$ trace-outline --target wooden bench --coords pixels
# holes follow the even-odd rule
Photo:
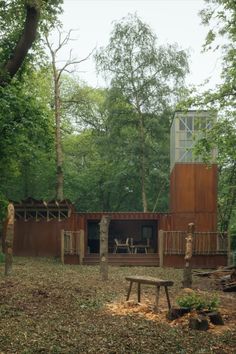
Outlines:
[[[137,283],[137,290],[138,302],[142,301],[141,300],[141,284],[154,285],[156,288],[156,301],[155,306],[156,304],[156,309],[158,308],[160,289],[161,285],[162,286],[164,287],[168,305],[169,310],[171,307],[170,300],[168,292],[168,286],[173,286],[174,282],[173,281],[158,279],[159,278],[140,276],[129,276],[125,278],[127,279],[126,280],[130,282],[127,296],[126,301],[130,300],[129,299],[133,283]]]

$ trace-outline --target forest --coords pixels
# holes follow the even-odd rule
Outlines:
[[[63,10],[63,0],[2,0],[0,4],[0,202],[0,217],[4,218],[6,205],[9,200],[17,201],[31,197],[44,200],[69,199],[75,204],[77,211],[168,211],[169,195],[169,136],[173,115],[176,110],[205,109],[217,111],[218,120],[215,126],[196,144],[195,153],[202,156],[203,160],[210,164],[210,153],[213,148],[218,150],[217,159],[219,172],[218,197],[219,227],[221,231],[236,231],[236,117],[235,113],[236,75],[236,3],[231,0],[209,0],[200,15],[203,26],[208,26],[208,34],[203,47],[204,51],[217,50],[222,54],[222,83],[216,87],[203,93],[188,88],[184,81],[189,69],[189,55],[176,44],[159,45],[156,36],[148,25],[137,16],[131,14],[114,24],[107,46],[87,54],[95,61],[98,74],[106,78],[107,86],[99,88],[91,87],[80,79],[79,73],[73,72],[74,65],[88,58],[77,60],[70,57],[64,65],[59,65],[57,60],[60,50],[67,46],[69,54],[72,31],[68,33],[63,32],[63,25],[60,21],[60,14]],[[50,35],[57,32],[58,44],[51,42]]]

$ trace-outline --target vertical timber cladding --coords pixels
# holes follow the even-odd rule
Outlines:
[[[19,203],[15,202],[15,209],[16,213],[15,228],[14,227],[15,235],[13,249],[15,255],[24,256],[60,256],[61,250],[61,242],[60,240],[61,230],[70,230],[72,231],[77,229],[77,218],[75,213],[73,213],[73,205],[67,200],[59,202],[51,201],[47,203],[43,201],[36,200],[32,198],[29,198]]]
[[[208,165],[200,163],[176,163],[172,170],[170,180],[170,192],[171,190],[170,201],[171,212],[173,215],[173,226],[174,230],[183,230],[189,222],[195,222],[197,231],[216,231],[217,215],[217,165],[208,166]]]
[[[57,219],[48,221],[44,219],[39,221],[35,221],[34,219],[26,221],[22,219],[17,219],[15,223],[15,227],[14,250],[14,254],[20,256],[60,256],[60,233],[62,229],[71,231],[76,230],[75,219],[76,215],[72,214],[69,218],[59,221]]]

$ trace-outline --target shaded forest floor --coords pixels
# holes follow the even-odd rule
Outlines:
[[[189,330],[186,317],[171,322],[166,320],[167,305],[163,289],[161,289],[160,310],[157,314],[153,311],[154,297],[154,288],[146,286],[142,288],[142,303],[138,305],[135,288],[132,290],[131,299],[128,303],[124,302],[127,293],[128,283],[125,279],[125,275],[146,275],[173,280],[175,285],[170,289],[171,304],[176,306],[175,299],[181,292],[182,270],[146,267],[109,267],[109,281],[105,282],[100,281],[99,267],[90,266],[62,266],[57,261],[50,259],[14,258],[14,274],[6,278],[3,275],[3,264],[0,264],[0,354],[5,353],[102,353],[106,354],[125,353],[139,354],[148,353],[178,354],[201,353],[236,353],[236,298],[235,293],[225,293],[216,289],[209,279],[194,277],[194,288],[218,294],[221,301],[220,308],[225,324],[224,326],[211,326],[207,332]]]

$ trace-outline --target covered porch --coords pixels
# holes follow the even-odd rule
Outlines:
[[[100,245],[100,222],[103,215],[109,216],[110,220],[108,235],[108,256],[109,264],[118,265],[140,265],[159,266],[158,244],[158,232],[160,225],[163,225],[163,218],[166,219],[167,215],[156,213],[130,212],[109,212],[107,213],[100,212],[96,213],[77,213],[77,221],[79,232],[83,235],[84,243],[84,254],[82,263],[88,265],[94,265],[99,263]]]
[[[149,253],[157,253],[158,225],[158,220],[111,220],[109,227],[108,244],[108,250],[110,254],[126,254]],[[100,250],[99,229],[99,224],[100,220],[87,220],[87,254],[99,254]]]
[[[109,216],[110,220],[108,238],[108,249],[110,254],[121,253],[125,254],[128,253],[134,254],[135,253],[146,253],[144,246],[147,246],[147,253],[151,253],[158,254],[158,232],[160,228],[163,228],[164,221],[169,218],[168,214],[145,212],[97,212],[95,213],[77,213],[78,218],[79,228],[84,231],[85,243],[85,254],[99,254],[100,250],[99,248],[100,243],[99,236],[100,238],[99,224],[103,215]],[[119,244],[123,244],[127,243],[128,247],[117,247],[117,240]],[[139,245],[144,247],[135,247]]]

